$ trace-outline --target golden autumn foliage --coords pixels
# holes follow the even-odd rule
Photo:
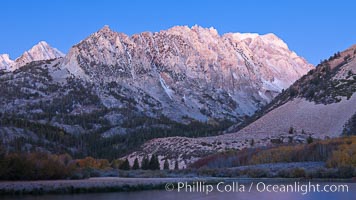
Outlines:
[[[333,152],[329,159],[327,161],[327,166],[330,167],[356,167],[356,138],[354,137],[346,141],[346,143],[339,146],[337,150]]]
[[[295,162],[296,158],[296,157],[300,157],[300,151],[304,148],[300,146],[283,146],[281,147],[275,148],[268,150],[259,152],[259,153],[253,156],[249,162],[251,164],[271,163],[282,162]]]
[[[269,163],[292,162],[307,162],[311,161],[320,162],[326,162],[326,166],[331,168],[348,167],[356,168],[356,136],[350,136],[344,137],[315,141],[309,144],[287,145],[273,146],[265,147],[249,148],[237,151],[230,151],[214,154],[201,159],[191,165],[192,168],[201,168],[205,167],[212,168],[226,168],[247,165],[252,165]]]
[[[265,150],[259,152],[252,156],[248,164],[274,163],[281,162],[293,162],[316,161],[323,161],[327,162],[327,167],[343,167],[347,166],[356,167],[356,135],[351,137],[347,137],[337,138],[314,142],[310,144],[306,144],[289,146],[283,146],[275,147]]]
[[[79,178],[84,176],[80,175],[82,171],[89,169],[100,170],[110,169],[110,165],[109,161],[105,159],[95,159],[91,157],[87,157],[82,159],[74,159],[68,154],[60,154],[60,155],[45,153],[37,152],[32,153],[20,153],[0,154],[0,180],[34,180],[57,179],[65,179],[73,177],[73,175],[79,173]]]
[[[104,159],[95,159],[91,157],[87,157],[83,159],[79,159],[75,160],[77,167],[82,168],[86,168],[101,169],[105,169],[110,168],[110,164],[108,160]]]

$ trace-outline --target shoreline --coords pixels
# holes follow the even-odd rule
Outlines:
[[[285,182],[298,181],[303,182],[307,181],[316,182],[336,182],[355,183],[356,180],[352,179],[318,179],[272,178],[235,178],[213,177],[177,178],[134,178],[112,177],[97,177],[99,178],[94,178],[75,180],[48,180],[26,181],[0,181],[0,195],[31,195],[54,194],[66,194],[89,193],[114,192],[123,192],[147,190],[157,190],[164,189],[167,183],[187,182],[202,181],[213,184],[220,182],[249,182],[257,181],[272,182]]]
[[[96,178],[83,179],[75,180],[46,180],[24,181],[0,181],[0,195],[14,195],[31,194],[35,195],[48,194],[71,194],[82,193],[117,192],[123,192],[145,190],[164,189],[167,183],[175,183],[181,181],[185,182],[202,181],[210,182],[212,183],[219,180],[224,180],[221,178],[208,177],[204,178],[137,178],[115,177],[98,177]]]

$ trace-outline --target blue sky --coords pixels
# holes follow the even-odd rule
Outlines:
[[[304,57],[311,63],[316,64],[322,59],[327,58],[335,52],[343,50],[356,43],[356,21],[355,16],[356,2],[351,0],[323,1],[301,0],[297,1],[287,0],[276,1],[248,0],[241,1],[237,0],[180,0],[173,1],[153,0],[149,1],[127,0],[85,0],[34,0],[30,1],[18,0],[2,0],[0,10],[1,25],[0,38],[0,54],[9,53],[12,60],[43,39],[66,54],[70,47],[107,24],[115,31],[122,32],[130,35],[145,31],[157,31],[177,25],[185,25],[192,26],[196,24],[205,27],[215,27],[220,34],[228,32],[254,32],[263,34],[272,32],[284,40],[291,50]]]

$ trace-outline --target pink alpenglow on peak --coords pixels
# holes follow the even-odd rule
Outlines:
[[[41,41],[23,54],[18,58],[15,60],[15,64],[13,67],[16,69],[24,65],[33,61],[46,60],[58,58],[63,57],[66,55],[64,54],[55,48],[52,48],[49,44],[44,41]]]
[[[49,44],[44,41],[41,41],[29,50],[25,52],[19,57],[15,60],[11,60],[8,54],[1,54],[0,57],[0,70],[7,71],[14,71],[27,64],[33,61],[49,60],[64,57],[65,55],[57,49],[56,48],[52,48]]]
[[[1,54],[0,57],[0,70],[3,70],[8,71],[13,63],[14,61],[10,59],[9,55],[7,54]]]
[[[186,26],[175,26],[169,29],[156,32],[145,32],[129,36],[123,33],[119,33],[112,30],[107,26],[94,33],[71,48],[63,60],[62,69],[66,69],[72,74],[88,81],[123,82],[136,85],[154,96],[163,95],[171,101],[185,97],[187,101],[183,104],[190,104],[190,109],[194,108],[197,114],[191,117],[201,120],[207,119],[198,111],[205,107],[208,109],[209,105],[199,103],[200,94],[195,93],[202,88],[216,88],[223,91],[235,101],[237,106],[233,108],[234,115],[252,114],[259,108],[259,104],[266,104],[282,91],[314,67],[294,52],[288,49],[288,47],[283,41],[273,34],[260,35],[249,33],[228,33],[220,36],[215,28],[204,28],[196,25],[190,28]],[[188,84],[194,81],[199,82],[199,86]],[[155,86],[161,85],[162,92]],[[216,109],[220,112],[222,108]],[[149,87],[149,83],[154,85]]]

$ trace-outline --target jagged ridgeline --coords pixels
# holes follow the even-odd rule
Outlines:
[[[283,41],[273,34],[266,35],[231,33],[220,36],[214,28],[207,29],[197,26],[191,27],[179,26],[155,33],[146,32],[130,36],[112,31],[109,27],[105,27],[73,46],[66,56],[43,41],[13,61],[5,54],[0,56],[1,105],[0,110],[1,120],[0,135],[4,145],[8,151],[36,151],[67,152],[77,156],[89,155],[99,157],[117,157],[135,149],[146,141],[153,138],[174,136],[199,137],[217,135],[233,124],[239,123],[269,102],[284,89],[310,70],[312,66],[289,49]]]

